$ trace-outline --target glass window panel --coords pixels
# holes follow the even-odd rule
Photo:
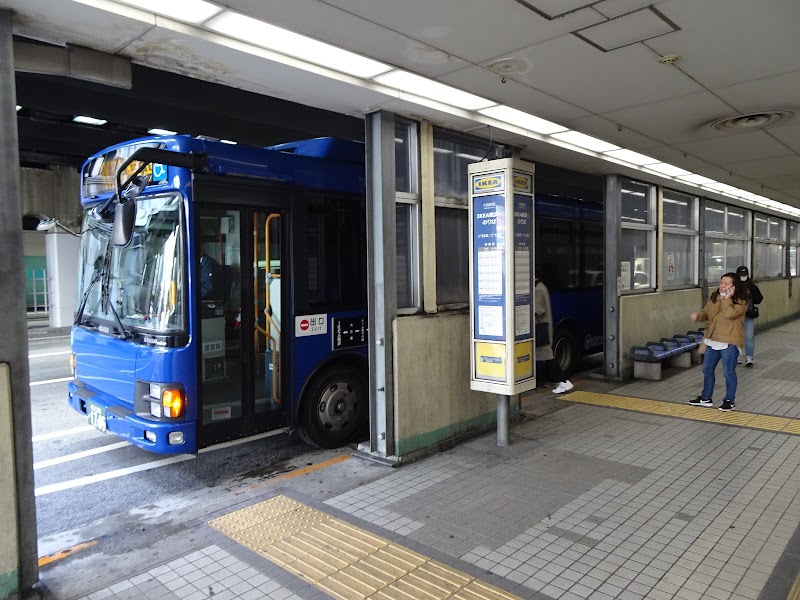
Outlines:
[[[413,257],[412,253],[413,243],[412,237],[413,231],[412,224],[413,206],[409,204],[396,204],[396,259],[397,281],[397,304],[398,308],[414,307],[413,280]]]
[[[798,274],[797,266],[798,248],[797,246],[791,246],[789,250],[790,254],[789,253],[790,259],[790,276],[797,276]]]
[[[694,256],[695,236],[665,233],[663,241],[664,255],[664,286],[694,285],[695,281],[694,271],[696,262]]]
[[[683,194],[670,190],[664,190],[663,195],[663,223],[665,227],[678,228],[696,230],[694,214],[695,198],[691,196]]]
[[[754,219],[755,229],[755,237],[758,239],[768,239],[768,222],[767,218],[762,215],[756,214]]]
[[[735,207],[727,207],[727,228],[725,231],[730,234],[741,235],[748,235],[747,221],[750,213],[747,210]]]
[[[625,229],[621,229],[620,262],[629,262],[631,269],[631,289],[640,289],[652,287],[650,262],[650,238],[653,232]]]
[[[770,216],[769,221],[769,239],[784,242],[785,240],[785,221]]]
[[[784,273],[784,245],[780,244],[776,244],[756,243],[754,257],[754,278],[769,278],[782,277]]]
[[[504,157],[504,148],[500,145],[477,139],[469,139],[434,127],[434,176],[435,196],[463,200],[466,204],[468,192],[468,178],[467,169],[469,164],[486,160]]]
[[[462,303],[469,301],[469,290],[468,271],[469,267],[468,228],[468,211],[463,209],[440,207],[436,207],[435,211],[437,303],[442,304]]]
[[[706,232],[714,232],[725,233],[725,209],[724,205],[718,203],[707,201],[705,205],[704,216],[704,227]]]
[[[707,283],[711,286],[717,283],[723,274],[735,271],[739,266],[747,264],[746,260],[747,242],[743,240],[726,240],[715,238],[709,238],[706,242],[706,275]]]
[[[792,244],[798,244],[798,223],[794,222],[789,222],[789,242]]]
[[[650,212],[650,191],[653,187],[647,185],[625,180],[622,185],[621,196],[621,218],[622,222],[645,224],[652,224],[652,218]]]
[[[416,124],[397,119],[395,127],[395,152],[396,188],[397,192],[417,193],[417,177],[418,169]]]

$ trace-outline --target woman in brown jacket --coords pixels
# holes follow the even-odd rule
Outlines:
[[[737,385],[736,364],[740,346],[744,345],[744,316],[747,309],[748,300],[737,293],[736,286],[738,279],[735,273],[727,273],[721,277],[718,290],[712,293],[704,308],[699,313],[693,312],[690,316],[693,321],[709,321],[704,335],[705,353],[703,364],[704,386],[700,396],[688,402],[693,405],[709,407],[713,406],[712,398],[715,382],[715,369],[721,358],[726,385],[726,395],[719,410],[726,411],[735,410],[735,397]]]

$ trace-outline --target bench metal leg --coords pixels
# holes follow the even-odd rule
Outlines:
[[[634,361],[634,377],[640,379],[656,380],[657,381],[662,379],[661,370],[661,363],[653,363]]]

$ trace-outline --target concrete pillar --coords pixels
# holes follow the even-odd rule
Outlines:
[[[49,299],[49,326],[54,327],[64,327],[72,325],[76,306],[77,285],[80,239],[67,233],[50,232],[45,236]]]
[[[0,365],[5,365],[5,387],[0,376],[0,427],[7,427],[10,432],[0,431],[0,488],[3,492],[0,501],[2,535],[0,535],[0,599],[32,587],[38,580],[37,536],[35,509],[29,383],[27,330],[23,260],[22,223],[19,177],[19,165],[13,43],[12,12],[0,9],[0,258],[0,304],[3,308],[4,326],[0,328]]]

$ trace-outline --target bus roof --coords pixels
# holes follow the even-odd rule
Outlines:
[[[228,143],[185,135],[172,135],[139,138],[103,149],[88,159],[82,167],[82,206],[91,205],[110,195],[111,187],[101,188],[102,192],[91,194],[85,192],[88,180],[113,182],[116,165],[121,164],[135,148],[147,146],[158,147],[174,152],[205,155],[208,173],[220,176],[237,176],[261,179],[311,189],[360,194],[365,194],[364,144],[360,142],[327,137],[304,140],[263,148]],[[109,162],[105,170],[97,164],[97,160]],[[86,170],[91,166],[94,173],[90,175]]]

